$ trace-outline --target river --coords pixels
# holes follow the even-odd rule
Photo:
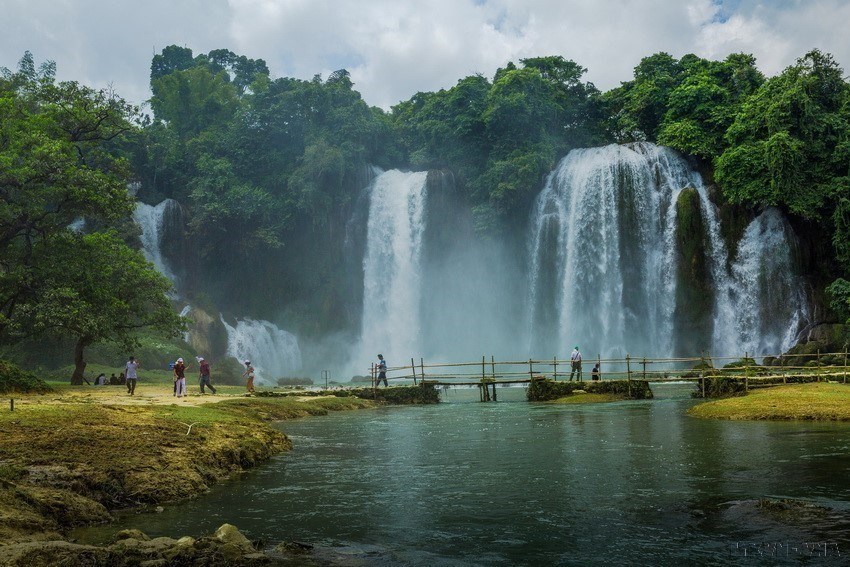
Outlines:
[[[312,544],[320,564],[506,565],[525,564],[750,564],[753,557],[780,565],[817,553],[816,564],[839,564],[850,556],[850,424],[794,422],[733,422],[700,420],[684,415],[692,403],[685,385],[655,385],[656,400],[584,405],[531,404],[524,401],[524,389],[501,388],[498,403],[479,403],[476,390],[450,390],[440,405],[345,412],[279,424],[291,438],[295,448],[236,481],[217,486],[203,498],[166,508],[163,513],[130,514],[112,525],[79,532],[81,539],[96,540],[125,527],[138,527],[150,535],[206,535],[225,522],[235,524],[252,539],[274,543],[293,540]],[[794,499],[793,503],[758,504],[762,500]]]

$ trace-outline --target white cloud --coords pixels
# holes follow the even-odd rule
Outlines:
[[[524,57],[557,54],[576,61],[589,69],[587,78],[605,90],[631,78],[632,70],[642,57],[662,50],[679,57],[687,53],[718,59],[738,50],[753,53],[766,74],[775,74],[814,46],[832,53],[841,64],[850,65],[850,36],[843,30],[850,19],[850,2],[831,0],[796,2],[685,0],[676,3],[668,0],[429,0],[149,0],[0,0],[5,32],[0,38],[0,65],[13,67],[25,49],[33,52],[38,60],[55,59],[61,78],[74,78],[100,87],[112,82],[124,96],[138,103],[149,95],[147,84],[152,52],[172,43],[191,47],[197,54],[221,47],[268,62],[273,74],[306,78],[347,67],[366,101],[386,108],[421,91],[449,87],[473,72],[491,76],[499,66]]]

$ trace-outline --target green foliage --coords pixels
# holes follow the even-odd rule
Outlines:
[[[584,382],[560,381],[545,379],[534,379],[529,385],[526,398],[530,401],[549,401],[571,395],[576,390],[582,390],[588,393],[599,394],[608,394],[622,397],[626,399],[651,399],[653,395],[648,382],[640,380],[609,380]]]
[[[50,392],[51,388],[40,378],[34,374],[23,370],[10,362],[4,360],[0,360],[0,394],[21,393],[38,393],[42,394]]]
[[[830,298],[830,308],[843,320],[850,324],[850,282],[842,278],[838,278],[825,289]]]

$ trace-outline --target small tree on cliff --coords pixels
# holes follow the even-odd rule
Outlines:
[[[101,342],[114,342],[129,350],[137,346],[136,332],[143,329],[158,331],[171,337],[184,329],[183,321],[174,311],[166,294],[172,288],[169,280],[157,272],[141,253],[128,247],[113,231],[85,235],[67,233],[51,240],[49,246],[38,246],[33,252],[38,256],[36,286],[33,300],[18,308],[19,327],[28,329],[31,334],[72,337],[75,341],[73,384],[81,384],[86,364],[83,351],[89,346]]]

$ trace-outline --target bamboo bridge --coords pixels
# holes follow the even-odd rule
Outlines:
[[[632,382],[656,383],[689,381],[697,383],[705,398],[706,382],[721,377],[741,382],[744,391],[792,382],[808,381],[838,381],[846,383],[850,374],[847,350],[837,353],[758,355],[761,365],[748,353],[738,356],[713,357],[705,353],[697,357],[654,358],[646,357],[603,358],[599,355],[594,359],[581,361],[582,372],[571,372],[571,361],[555,357],[546,360],[496,361],[494,356],[482,356],[481,361],[446,363],[426,363],[422,357],[418,362],[412,357],[409,365],[387,367],[387,381],[449,387],[456,386],[478,387],[481,401],[497,401],[497,386],[529,384],[536,380],[572,381],[587,382],[594,378],[601,382],[610,381],[626,381],[630,393]],[[377,388],[378,367],[373,363],[370,368],[371,386]],[[587,370],[594,364],[598,365],[599,373],[593,378]]]

